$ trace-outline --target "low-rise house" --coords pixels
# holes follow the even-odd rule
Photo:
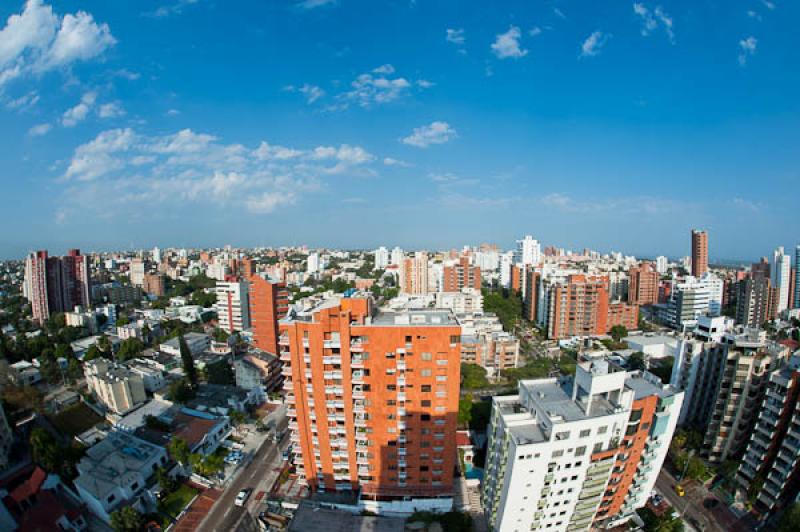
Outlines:
[[[237,387],[247,390],[255,390],[259,392],[262,400],[266,397],[266,394],[280,389],[283,383],[282,364],[278,356],[258,349],[250,349],[246,355],[236,360],[234,364],[236,383]]]
[[[14,383],[19,386],[31,386],[39,383],[42,379],[40,371],[31,363],[27,361],[20,361],[9,366],[11,371],[9,376]]]
[[[111,513],[125,506],[132,506],[144,512],[155,503],[154,498],[147,489],[146,483],[158,468],[167,465],[167,452],[163,447],[155,445],[122,431],[112,431],[106,438],[87,450],[86,454],[77,465],[79,475],[74,482],[81,498],[95,515],[109,523]]]
[[[197,452],[207,456],[215,452],[221,443],[229,434],[232,429],[229,419],[225,417],[218,417],[207,413],[196,411],[187,408],[183,408],[174,415],[171,423],[172,431],[172,438],[180,438],[186,441],[191,452]]]
[[[0,529],[6,531],[82,531],[88,529],[88,522],[85,516],[86,509],[80,497],[61,481],[58,475],[48,474],[38,466],[29,466],[0,482]]]
[[[144,385],[145,390],[152,393],[164,387],[167,383],[162,370],[149,363],[149,360],[141,359],[133,359],[126,364],[129,370],[133,373],[141,377]]]
[[[207,334],[191,332],[185,334],[184,338],[191,353],[195,357],[210,347],[210,338]],[[163,352],[176,357],[180,357],[180,351],[179,338],[176,337],[159,344],[159,350]]]
[[[247,410],[248,406],[259,404],[259,392],[252,390],[245,390],[234,386],[201,384],[198,389],[195,397],[187,402],[186,406],[194,410],[205,412],[221,416],[227,416],[233,410],[242,412]]]
[[[87,330],[89,334],[96,334],[98,330],[98,323],[96,313],[85,309],[80,306],[76,306],[72,312],[65,312],[64,314],[66,326],[81,328]]]
[[[102,404],[112,412],[119,415],[129,412],[147,400],[143,378],[127,368],[104,359],[96,359],[84,364],[84,374],[89,388]]]

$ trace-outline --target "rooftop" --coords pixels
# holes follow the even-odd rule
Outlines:
[[[566,387],[571,386],[572,380],[568,379],[559,382],[554,379],[541,379],[539,380],[520,381],[520,386],[525,388],[531,398],[553,421],[562,420],[567,422],[576,421],[588,418],[609,415],[615,413],[615,407],[607,400],[598,396],[593,396],[588,416],[577,402],[572,399],[571,390]]]
[[[459,326],[458,321],[452,311],[448,309],[437,310],[409,310],[400,312],[388,311],[381,311],[372,318],[371,325],[378,326]]]
[[[323,508],[315,508],[305,504],[301,504],[289,527],[289,531],[325,530],[327,532],[402,532],[405,528],[405,519],[401,518],[357,515],[346,511]]]
[[[625,386],[634,391],[634,399],[637,400],[649,396],[656,395],[660,397],[669,397],[675,393],[671,388],[661,385],[661,381],[655,376],[649,373],[643,372],[631,372],[625,380]]]

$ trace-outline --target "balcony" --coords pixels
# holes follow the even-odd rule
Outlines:
[[[364,358],[360,356],[352,356],[351,359],[351,367],[354,368],[363,368],[364,364]]]
[[[324,340],[323,343],[323,347],[327,349],[339,349],[341,348],[341,344],[340,339],[331,339],[329,340]]]
[[[341,363],[341,357],[339,356],[324,356],[323,359],[323,364],[336,365],[340,365]]]
[[[365,394],[362,387],[360,386],[354,386],[352,390],[352,398],[355,399],[365,399]]]
[[[291,360],[291,352],[289,351],[281,351],[280,354],[280,360],[286,362],[290,362]]]
[[[351,377],[351,382],[354,384],[363,384],[365,375],[364,371],[358,370],[360,371],[353,371]]]
[[[290,339],[288,334],[281,334],[278,340],[278,344],[282,346],[286,346],[290,345]]]

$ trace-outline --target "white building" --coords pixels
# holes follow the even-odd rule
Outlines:
[[[74,482],[80,496],[94,514],[109,523],[111,513],[124,506],[132,506],[141,510],[146,506],[139,500],[144,497],[151,504],[156,502],[145,487],[146,480],[153,475],[157,468],[167,465],[167,454],[164,448],[140,439],[123,431],[112,431],[106,438],[87,450],[85,455],[77,465],[79,475]]]
[[[385,269],[389,264],[390,257],[389,252],[386,247],[381,246],[374,251],[374,270],[380,270]]]
[[[667,257],[663,256],[658,256],[656,259],[656,271],[661,275],[666,274],[668,267],[668,261]]]
[[[391,252],[391,265],[400,265],[404,257],[404,251],[399,247],[394,247]]]
[[[500,285],[505,288],[510,287],[511,281],[511,272],[514,262],[514,252],[509,251],[500,255]]]
[[[152,393],[165,387],[167,382],[162,371],[148,363],[148,361],[141,359],[133,359],[127,363],[128,369],[134,374],[139,376],[142,380],[145,390]]]
[[[202,333],[190,332],[183,335],[189,349],[193,357],[198,356],[210,347],[211,343],[210,337]],[[179,338],[173,338],[160,344],[158,349],[162,352],[175,357],[180,357],[180,351]]]
[[[771,278],[772,284],[777,290],[778,299],[777,303],[776,310],[779,313],[785,310],[789,307],[790,293],[791,257],[784,253],[784,247],[778,247],[773,254],[773,261],[771,265]]]
[[[666,311],[669,325],[679,330],[695,327],[698,317],[705,315],[719,316],[722,308],[723,281],[715,276],[707,273],[700,279],[690,276],[674,285]]]
[[[541,247],[538,241],[530,235],[526,235],[523,239],[517,241],[516,263],[524,265],[538,265],[541,261]]]
[[[116,414],[122,415],[132,410],[147,400],[144,383],[142,377],[123,366],[118,365],[102,358],[98,358],[84,364],[84,373],[88,387],[102,404],[110,411]]]
[[[130,269],[129,272],[129,277],[131,285],[138,287],[142,287],[144,284],[145,268],[145,264],[143,260],[139,258],[130,260],[132,261],[129,264]]]
[[[245,330],[250,328],[250,317],[248,283],[244,281],[218,281],[216,285],[216,291],[217,301],[215,305],[219,327],[229,333]]]
[[[469,288],[465,288],[458,292],[436,292],[436,308],[442,309],[449,308],[456,314],[471,313],[479,313],[483,311],[483,297],[479,290]]]
[[[89,311],[80,306],[76,306],[73,311],[64,313],[66,326],[86,329],[89,334],[95,334],[97,331],[97,317],[95,312]]]
[[[629,336],[623,339],[630,349],[644,353],[647,360],[652,359],[657,359],[674,356],[677,344],[677,338],[673,336],[659,335],[636,335],[634,336]]]
[[[645,372],[626,372],[604,361],[579,363],[573,379],[545,379],[520,381],[518,396],[494,396],[484,479],[483,502],[490,529],[499,532],[542,530],[562,532],[616,526],[628,520],[636,509],[644,505],[656,481],[674,431],[683,395],[661,384],[657,377]],[[621,508],[615,515],[607,513],[612,506]],[[642,453],[638,459],[630,459],[638,452]]]
[[[311,275],[318,273],[320,269],[320,258],[318,252],[313,252],[308,254],[307,261],[307,273]]]
[[[160,264],[162,259],[161,250],[157,246],[153,248],[152,253],[152,259],[156,264]]]

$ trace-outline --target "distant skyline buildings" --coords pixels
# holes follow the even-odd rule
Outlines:
[[[708,232],[700,230],[693,230],[691,234],[691,272],[694,277],[700,277],[708,271],[709,256],[708,255]]]

